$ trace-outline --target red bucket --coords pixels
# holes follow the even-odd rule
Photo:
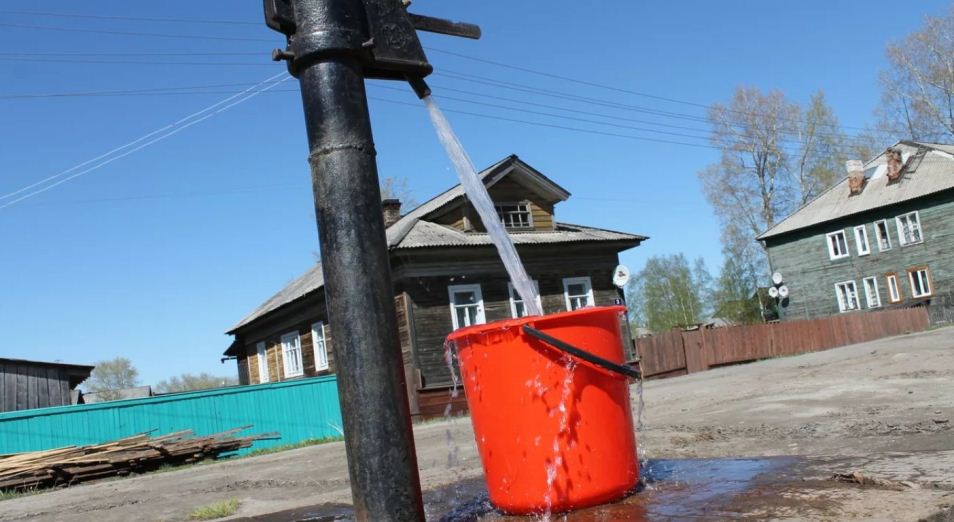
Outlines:
[[[619,500],[636,486],[639,475],[628,378],[616,372],[630,369],[620,366],[624,361],[622,327],[626,327],[624,306],[582,309],[548,316],[536,316],[469,327],[455,331],[447,339],[456,345],[462,378],[491,502],[511,515],[565,511]],[[582,352],[570,355],[557,345]]]

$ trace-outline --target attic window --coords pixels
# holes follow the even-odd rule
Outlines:
[[[496,204],[495,207],[502,224],[507,228],[524,229],[528,229],[533,227],[529,202],[521,202],[519,203],[508,203]]]

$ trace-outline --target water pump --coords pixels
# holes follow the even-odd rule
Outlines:
[[[289,73],[297,77],[300,70],[323,55],[338,53],[352,53],[360,59],[365,78],[384,79],[406,79],[421,99],[430,92],[423,79],[434,70],[428,62],[416,32],[418,30],[476,39],[480,37],[480,28],[475,25],[413,14],[405,10],[410,1],[392,0],[360,0],[364,16],[357,26],[361,29],[328,30],[304,33],[299,32],[293,0],[264,0],[266,24],[271,28],[286,35],[288,44],[285,50],[277,49],[273,52],[273,60],[288,60]]]

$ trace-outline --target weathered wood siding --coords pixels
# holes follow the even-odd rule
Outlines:
[[[516,203],[525,202],[529,203],[533,225],[532,230],[541,231],[554,229],[554,203],[547,200],[533,193],[528,189],[510,178],[504,178],[492,186],[488,191],[494,203]],[[434,218],[435,222],[464,231],[486,231],[473,206],[469,202],[450,210],[445,214]]]
[[[819,317],[839,313],[835,283],[854,280],[862,309],[867,309],[863,279],[867,277],[876,277],[882,306],[890,306],[885,273],[897,273],[903,299],[901,306],[928,300],[935,306],[950,301],[950,296],[954,291],[954,191],[949,193],[931,196],[832,222],[777,238],[770,238],[766,243],[772,268],[781,273],[790,291],[789,307],[783,309],[783,319],[799,319]],[[899,245],[895,216],[918,210],[923,239],[922,243],[903,247]],[[907,269],[918,266],[927,266],[930,270],[933,294],[932,298],[913,299]],[[849,257],[830,261],[826,233],[844,230],[850,253]],[[887,218],[892,249],[881,253],[878,247],[874,223]],[[854,226],[866,225],[871,254],[864,256],[858,255]]]
[[[456,275],[444,275],[449,271],[447,262],[431,267],[434,272],[441,271],[445,274],[428,273],[427,264],[420,262],[414,263],[414,273],[402,272],[401,285],[411,301],[410,312],[410,326],[415,335],[414,356],[422,388],[444,387],[452,383],[444,358],[444,340],[453,328],[448,291],[448,286],[480,283],[486,322],[510,318],[511,314],[508,289],[509,280],[498,261],[480,262],[481,258],[490,255],[490,251],[481,254],[474,253],[455,264]],[[522,252],[529,275],[539,283],[541,302],[545,313],[554,313],[566,310],[563,282],[564,278],[587,276],[591,278],[595,305],[613,305],[620,293],[612,284],[612,272],[619,260],[614,252],[586,256],[584,248],[578,258],[564,251],[562,258],[548,255],[545,261]]]
[[[47,407],[68,405],[72,404],[69,377],[65,369],[52,366],[15,363],[6,363],[0,362],[0,411],[13,411]]]

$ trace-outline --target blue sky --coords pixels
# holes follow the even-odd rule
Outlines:
[[[411,11],[478,23],[485,35],[478,41],[422,35],[436,73],[429,81],[443,108],[485,115],[447,114],[479,168],[514,152],[574,193],[557,210],[559,220],[645,234],[652,239],[621,257],[636,272],[650,255],[677,253],[704,258],[713,272],[721,263],[718,224],[702,196],[696,173],[718,156],[707,144],[700,105],[728,99],[738,84],[780,89],[799,102],[821,88],[849,133],[870,122],[880,98],[876,75],[885,65],[884,46],[917,28],[925,14],[943,14],[948,2],[922,0],[899,9],[896,2],[866,1],[820,2],[600,2],[595,10],[583,2],[536,2],[416,0]],[[234,363],[220,364],[219,357],[231,340],[222,332],[310,265],[317,246],[298,82],[288,82],[151,146],[0,211],[0,324],[1,356],[86,363],[122,355],[131,358],[147,384],[187,371],[234,375]],[[149,2],[39,0],[25,4],[4,3],[0,11],[0,196],[63,171],[215,103],[282,70],[267,59],[269,51],[284,42],[261,23],[261,3],[218,0]],[[417,99],[402,82],[372,82],[369,90],[380,175],[405,177],[420,202],[455,183],[455,176]],[[677,103],[574,83],[459,57],[448,52],[687,102]],[[251,22],[247,24],[205,24],[12,14],[18,8],[50,13]],[[599,116],[561,111],[568,109],[651,122],[612,120],[614,124],[653,129],[642,131],[501,109],[488,103],[611,122]],[[14,95],[116,91],[188,87],[175,95],[24,97]],[[610,108],[541,94],[543,89],[617,104]],[[489,79],[520,84],[522,91],[486,83]],[[153,35],[103,34],[84,30],[142,33]],[[670,116],[645,113],[645,109],[678,113]],[[529,125],[500,118],[530,121],[552,126]],[[658,143],[644,138],[702,145]]]

